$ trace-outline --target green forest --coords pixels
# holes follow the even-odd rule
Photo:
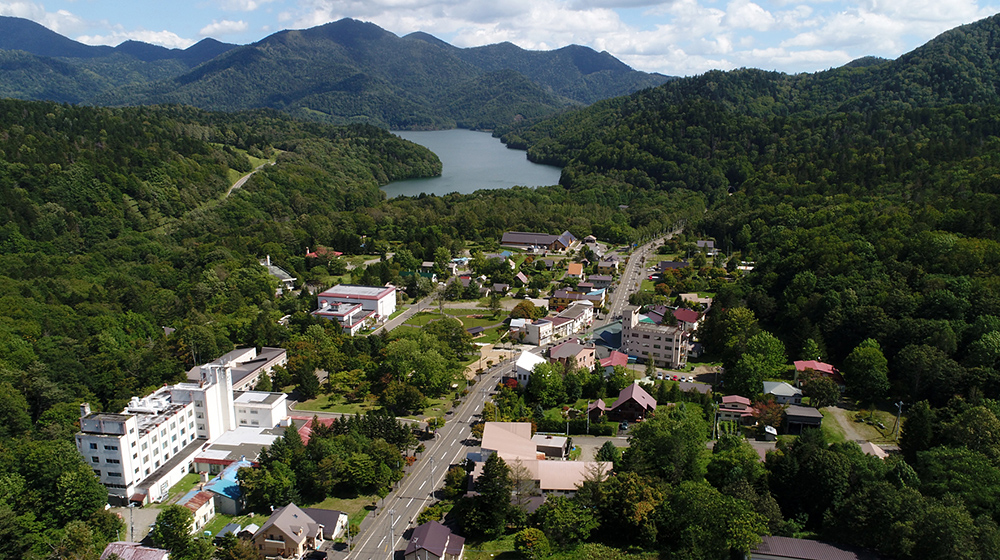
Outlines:
[[[220,114],[178,105],[105,108],[10,100],[0,102],[0,299],[0,490],[0,558],[93,558],[120,526],[103,508],[105,496],[72,446],[81,401],[114,412],[131,396],[182,378],[186,369],[242,345],[285,346],[291,358],[281,384],[317,392],[309,373],[319,366],[335,373],[327,390],[351,399],[377,395],[383,408],[398,414],[419,408],[420,398],[447,394],[449,375],[470,352],[462,327],[442,321],[418,333],[350,339],[307,314],[316,305],[311,295],[275,297],[275,282],[257,262],[268,255],[300,279],[325,278],[338,263],[306,258],[307,249],[322,246],[350,255],[405,255],[354,273],[357,281],[404,284],[401,261],[436,261],[469,249],[494,250],[504,230],[570,232],[616,243],[631,242],[682,225],[688,235],[714,239],[729,263],[747,262],[754,270],[719,288],[702,341],[726,365],[728,389],[753,394],[759,378],[795,359],[824,359],[844,371],[849,399],[875,406],[905,402],[900,455],[875,463],[852,443],[832,444],[816,432],[785,443],[761,465],[742,442],[723,437],[711,455],[703,449],[709,431],[697,406],[690,402],[641,426],[611,480],[597,480],[573,501],[555,501],[533,519],[513,517],[483,501],[503,495],[504,464],[489,465],[495,483],[467,505],[471,532],[484,538],[521,528],[536,529],[563,550],[585,541],[644,548],[675,558],[727,558],[730,550],[745,550],[760,533],[814,537],[871,548],[890,558],[988,558],[1000,554],[1000,297],[1000,100],[996,91],[998,17],[950,31],[897,61],[867,60],[818,74],[787,75],[750,69],[712,72],[496,131],[534,160],[565,166],[559,186],[386,200],[378,187],[394,180],[440,174],[437,156],[371,125],[337,127],[303,121],[269,109]],[[267,473],[287,497],[382,491],[400,476],[389,457],[412,444],[380,416],[321,430],[314,443],[287,441],[266,454]],[[226,195],[235,178],[257,169],[245,186]],[[358,482],[349,476],[360,469],[372,475]],[[411,384],[405,375],[417,368],[423,374]]]

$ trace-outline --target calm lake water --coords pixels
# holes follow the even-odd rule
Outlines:
[[[389,198],[400,196],[415,196],[421,193],[443,195],[454,192],[468,194],[480,189],[501,189],[516,186],[538,187],[558,184],[561,168],[529,162],[524,151],[507,149],[499,140],[488,133],[458,129],[438,131],[392,131],[399,136],[428,148],[441,158],[443,168],[441,176],[427,179],[413,179],[393,182],[382,188]]]

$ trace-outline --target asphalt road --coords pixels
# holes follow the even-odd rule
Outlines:
[[[642,281],[648,274],[645,269],[655,261],[655,251],[664,241],[672,236],[675,232],[655,239],[637,248],[629,257],[619,278],[618,284],[614,292],[610,294],[610,300],[607,304],[609,312],[603,319],[595,321],[594,326],[596,328],[615,322],[628,306],[628,296],[638,291]],[[643,256],[646,262],[640,262]]]
[[[416,518],[423,509],[435,501],[433,493],[442,483],[448,468],[465,458],[467,453],[478,448],[470,444],[472,423],[476,421],[490,392],[499,381],[502,373],[510,368],[510,361],[492,367],[482,378],[455,412],[447,417],[445,426],[438,430],[437,437],[424,443],[426,449],[419,457],[414,469],[399,483],[398,488],[388,495],[377,509],[375,521],[368,524],[363,532],[354,538],[355,548],[346,557],[353,559],[376,560],[391,559],[398,550],[401,557],[409,535],[408,531],[416,526]]]

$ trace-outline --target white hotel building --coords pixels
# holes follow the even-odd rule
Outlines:
[[[241,425],[250,424],[251,408],[256,409],[256,416],[265,422],[272,422],[278,416],[285,417],[285,394],[247,392],[239,395],[242,414],[238,414],[232,386],[232,363],[213,363],[200,366],[200,380],[163,387],[143,398],[133,397],[122,413],[92,413],[88,403],[81,404],[81,431],[75,436],[77,448],[108,490],[110,500],[119,503],[130,501],[142,503],[159,501],[186,474],[193,471],[194,460],[203,446]],[[261,415],[261,407],[269,409]]]

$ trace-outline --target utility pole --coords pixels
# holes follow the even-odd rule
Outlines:
[[[430,479],[431,484],[430,491],[430,495],[433,499],[434,491],[434,462],[433,457],[430,457],[430,470],[431,474]]]
[[[896,403],[898,409],[895,426],[894,425],[893,431],[895,434],[895,438],[898,443],[899,431],[901,428],[900,422],[901,414],[902,409],[904,404],[902,400]]]

